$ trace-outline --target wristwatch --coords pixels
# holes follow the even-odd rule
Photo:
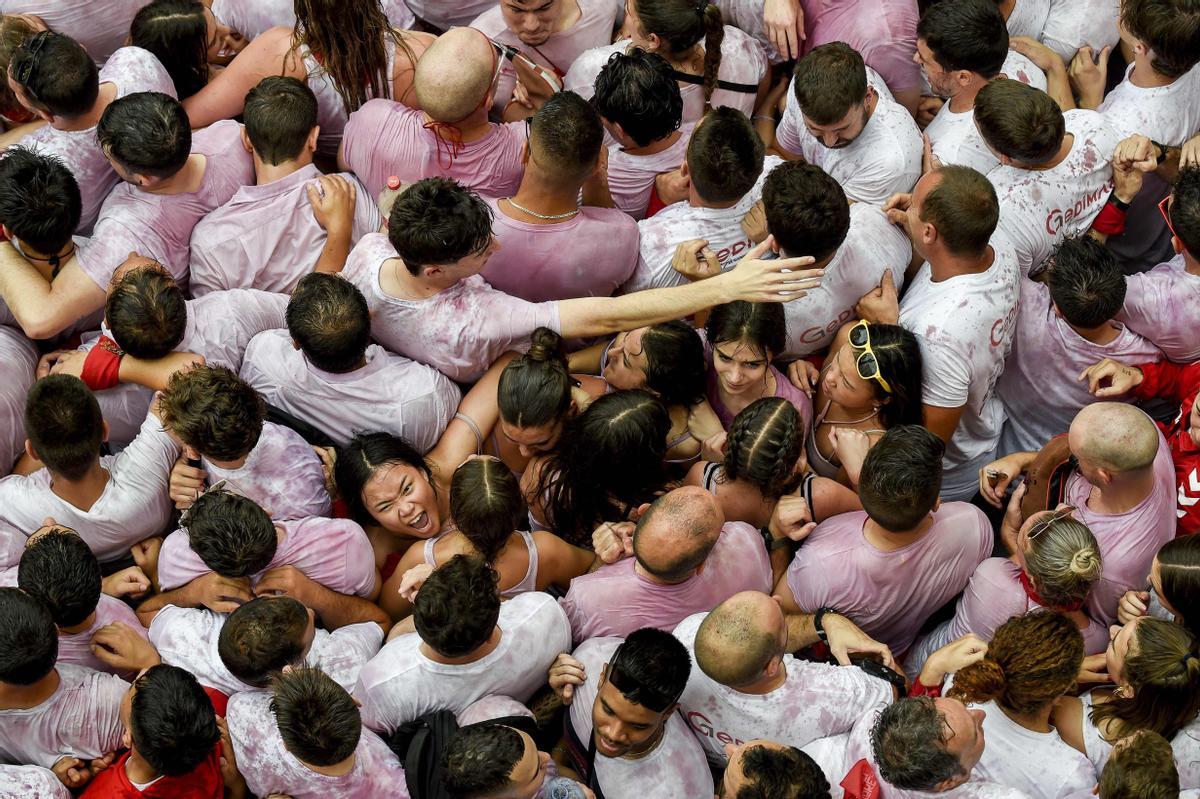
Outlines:
[[[827,613],[838,613],[835,609],[825,606],[823,606],[816,611],[813,620],[815,630],[819,640],[823,643],[828,643],[827,635],[823,625],[824,617]]]
[[[766,550],[770,553],[782,548],[791,546],[792,542],[789,538],[785,537],[776,538],[772,533],[768,525],[761,527],[759,532],[763,539]]]

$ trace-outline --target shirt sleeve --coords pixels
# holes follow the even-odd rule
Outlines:
[[[164,429],[159,418],[148,412],[137,436],[126,449],[116,456],[113,466],[125,479],[127,475],[132,483],[140,486],[143,491],[166,493],[169,489],[170,472],[181,450]]]
[[[778,146],[787,152],[797,155],[802,155],[803,121],[793,89],[794,84],[788,89],[788,101],[785,111],[776,131],[776,138]]]
[[[1154,363],[1140,364],[1137,368],[1143,373],[1143,381],[1132,392],[1136,398],[1145,400],[1162,397],[1181,403],[1194,394],[1200,386],[1200,364],[1178,364],[1165,360]]]
[[[190,540],[184,531],[178,530],[165,538],[160,550],[158,565],[158,576],[161,591],[169,591],[186,585],[194,579],[212,571],[190,546]]]
[[[345,585],[350,593],[364,598],[369,597],[376,587],[378,577],[373,548],[365,533],[352,520],[342,520],[345,524],[354,528],[353,533],[348,536],[345,548]]]
[[[960,352],[954,347],[939,341],[931,341],[918,333],[923,356],[925,376],[923,401],[929,405],[946,408],[957,408],[965,405],[968,401],[970,384],[970,366]]]

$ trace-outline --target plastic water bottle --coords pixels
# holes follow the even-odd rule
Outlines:
[[[587,799],[582,786],[577,782],[568,778],[559,776],[546,781],[543,796],[547,799]]]

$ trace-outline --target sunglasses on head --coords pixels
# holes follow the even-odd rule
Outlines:
[[[24,52],[26,59],[12,77],[21,85],[27,94],[33,97],[33,93],[28,87],[28,82],[38,61],[41,52],[50,35],[50,31],[41,31],[23,42],[17,52]]]
[[[1172,195],[1170,193],[1162,199],[1158,205],[1158,209],[1164,220],[1172,236],[1178,238],[1174,230],[1170,216],[1170,202]]]
[[[1028,533],[1027,540],[1032,541],[1048,529],[1052,525],[1061,520],[1069,517],[1076,511],[1076,507],[1069,505],[1052,512],[1037,523]]]
[[[878,361],[871,346],[869,325],[865,320],[861,320],[852,327],[849,334],[849,343],[856,349],[862,350],[856,360],[856,366],[859,376],[865,380],[875,380],[888,394],[893,392],[887,380],[882,377]]]

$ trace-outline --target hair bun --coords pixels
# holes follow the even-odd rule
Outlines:
[[[536,362],[561,361],[565,366],[566,360],[563,339],[559,334],[546,327],[537,327],[531,335],[531,344],[525,357]]]
[[[1073,554],[1069,567],[1071,573],[1086,580],[1094,580],[1099,578],[1101,574],[1102,562],[1098,552],[1094,548],[1088,547],[1077,551]]]

